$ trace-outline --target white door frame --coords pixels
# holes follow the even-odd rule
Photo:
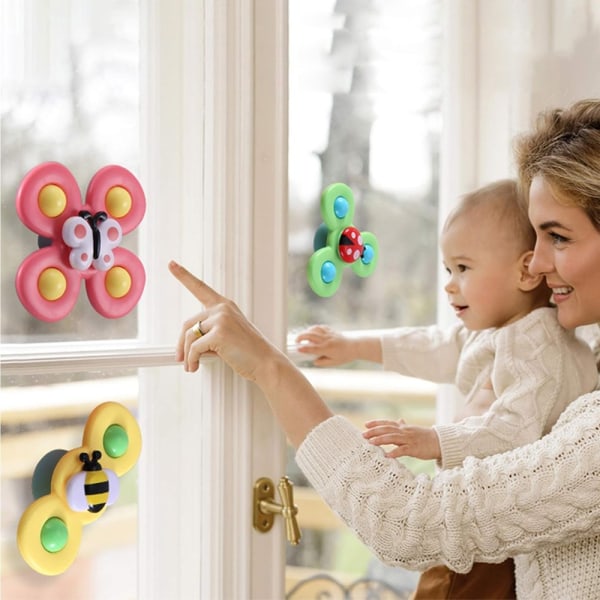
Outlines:
[[[170,197],[183,198],[182,215],[155,211],[161,227],[179,228],[181,246],[166,248],[157,240],[145,240],[153,272],[165,273],[169,258],[176,258],[224,294],[231,297],[271,339],[283,347],[286,327],[287,167],[287,3],[283,0],[206,0],[200,2],[145,1],[143,56],[147,56],[144,122],[146,156],[144,179],[149,200],[168,205]],[[145,440],[140,479],[140,598],[283,598],[285,557],[281,525],[265,536],[252,530],[252,485],[257,476],[280,477],[285,469],[285,442],[257,389],[231,374],[218,360],[210,360],[194,375],[184,375],[181,369],[153,369],[142,372],[141,419]],[[191,298],[161,274],[149,283],[146,306],[152,328],[146,333],[152,343],[169,343],[164,334],[176,335],[183,318],[199,310]]]

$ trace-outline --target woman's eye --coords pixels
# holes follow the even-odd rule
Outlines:
[[[559,245],[568,243],[569,239],[555,232],[549,232],[549,235],[555,245]]]

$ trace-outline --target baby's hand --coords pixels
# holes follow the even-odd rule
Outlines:
[[[386,452],[386,456],[392,458],[403,456],[409,456],[426,460],[432,459],[441,460],[441,450],[438,437],[433,428],[410,425],[405,424],[404,420],[373,420],[365,423],[367,430],[362,434],[370,443],[377,446],[392,445],[397,446]]]
[[[344,335],[324,325],[316,325],[309,328],[305,331],[301,332],[296,338],[298,352],[316,355],[314,362],[315,366],[338,366],[352,361],[356,359],[351,340]]]

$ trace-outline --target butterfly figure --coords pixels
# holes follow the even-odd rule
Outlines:
[[[360,231],[352,224],[354,213],[354,198],[351,189],[343,183],[333,183],[323,191],[320,205],[323,222],[316,232],[314,239],[314,253],[309,260],[307,267],[307,279],[312,290],[321,297],[330,297],[336,292],[340,285],[344,268],[349,266],[359,277],[367,277],[373,273],[377,264],[379,252],[378,242],[374,234]]]
[[[131,413],[121,404],[114,402],[106,402],[96,407],[89,416],[84,427],[82,446],[68,451],[60,449],[52,450],[42,457],[35,468],[32,479],[32,489],[34,500],[23,512],[17,528],[17,543],[21,556],[32,569],[44,575],[57,575],[67,570],[75,560],[82,539],[83,526],[97,520],[119,496],[119,478],[135,466],[140,454],[142,442],[139,425]]]
[[[142,187],[133,174],[121,166],[109,165],[99,170],[90,181],[83,205],[79,187],[72,173],[62,163],[46,162],[35,167],[24,177],[17,193],[16,208],[20,220],[44,242],[20,264],[16,277],[16,290],[21,303],[35,317],[46,322],[55,322],[65,317],[75,305],[83,281],[90,302],[98,313],[107,318],[119,318],[130,312],[138,302],[144,289],[146,276],[141,260],[132,252],[120,246],[123,236],[137,227],[145,215],[146,201]]]

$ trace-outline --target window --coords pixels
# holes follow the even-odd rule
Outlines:
[[[137,415],[139,387],[135,361],[128,366],[122,348],[138,339],[139,315],[137,308],[121,319],[104,319],[92,307],[82,287],[75,305],[66,317],[55,323],[37,319],[24,308],[16,294],[14,277],[23,259],[38,249],[39,237],[18,219],[14,202],[20,182],[31,167],[46,161],[58,161],[68,168],[79,184],[82,196],[94,172],[108,164],[119,164],[140,175],[140,38],[138,1],[118,2],[61,2],[57,4],[2,2],[2,199],[1,331],[3,351],[2,387],[2,522],[2,590],[7,597],[31,597],[39,587],[39,576],[32,571],[23,576],[23,564],[14,542],[17,523],[25,506],[33,501],[31,486],[32,467],[50,450],[80,447],[84,425],[91,409],[105,401],[119,401]],[[47,597],[130,598],[137,594],[137,518],[137,468],[121,478],[118,506],[103,516],[102,527],[86,531],[75,563],[66,575],[45,581]],[[137,254],[141,249],[137,230],[123,240],[123,245]],[[103,348],[109,360],[98,359],[98,349]]]
[[[290,298],[289,321],[291,332],[320,321],[344,330],[435,322],[450,323],[455,318],[432,280],[439,267],[435,229],[459,196],[495,179],[514,176],[512,139],[519,132],[529,129],[539,110],[565,105],[584,97],[597,97],[600,13],[593,0],[578,0],[570,3],[508,2],[485,0],[470,2],[421,2],[319,3],[290,2]],[[381,256],[392,256],[393,265],[379,265],[377,270],[386,280],[345,277],[334,299],[319,299],[310,293],[303,270],[312,251],[310,241],[320,220],[317,201],[322,187],[339,179],[356,189],[366,225],[392,246],[381,250]],[[425,124],[431,154],[426,168],[432,175],[432,228],[427,219],[415,220],[428,200],[413,189],[413,205],[403,190],[408,175],[400,159],[388,178],[384,165],[372,166],[371,161],[391,153],[376,151],[380,130],[374,117],[378,94],[399,106],[420,89],[424,78],[431,94],[421,96],[424,111],[391,111],[395,119],[401,114],[411,121],[397,129],[389,120],[382,130],[395,139],[393,158],[410,149],[412,159],[420,155],[413,125]],[[337,529],[330,516],[309,519],[312,539],[305,553],[289,552],[291,590],[298,581],[322,569],[337,570],[336,576],[346,584],[379,568],[365,551],[340,542],[342,538],[322,532]],[[364,366],[358,364],[350,371],[305,370],[336,410],[355,410],[356,402],[348,402],[348,396],[379,399],[384,393],[366,378],[358,385]],[[397,64],[385,83],[401,87],[397,96],[390,87],[385,94],[373,71],[388,59],[394,60],[394,46],[403,57],[410,56],[414,71],[406,72]],[[451,421],[460,402],[452,385],[437,388],[436,421]],[[406,218],[422,241],[407,240],[402,220]],[[399,589],[407,582],[384,569],[383,577]],[[310,503],[305,512],[320,513],[312,496],[299,498]],[[372,401],[362,407],[371,415],[376,410]],[[340,593],[339,586],[315,588]],[[423,174],[413,164],[409,175]],[[380,212],[386,203],[397,211]],[[377,41],[369,44],[371,25]],[[390,38],[385,34],[387,24],[394,30]],[[291,461],[289,470],[301,481]],[[409,254],[415,248],[426,254]],[[381,226],[372,212],[385,221]],[[364,417],[356,410],[359,425]],[[402,389],[397,381],[389,387]]]
[[[441,121],[441,66],[440,59],[441,11],[439,2],[382,2],[365,5],[335,2],[308,3],[292,0],[290,4],[289,246],[289,324],[291,329],[320,321],[348,329],[409,324],[430,324],[436,317],[436,278],[423,278],[422,273],[436,273],[438,261],[437,241],[439,162],[439,144]],[[362,279],[347,273],[334,297],[323,299],[313,294],[306,282],[305,269],[313,249],[313,238],[321,219],[318,200],[324,187],[338,181],[349,185],[355,196],[355,224],[359,229],[375,233],[381,242],[380,261],[373,276]]]
[[[134,0],[108,3],[91,2],[85,9],[77,3],[61,2],[59,10],[43,2],[30,14],[24,4],[3,2],[3,26],[4,62],[2,72],[2,301],[1,333],[4,343],[61,342],[87,340],[137,338],[137,311],[121,319],[105,320],[93,310],[84,294],[80,294],[77,304],[67,318],[51,324],[36,319],[23,308],[15,292],[14,275],[24,257],[38,249],[38,236],[19,220],[15,212],[15,199],[19,185],[29,168],[51,159],[64,164],[78,181],[84,202],[86,188],[95,171],[109,164],[119,164],[138,174],[140,166],[139,30],[138,5]],[[137,250],[137,231],[123,239],[123,245]]]
[[[89,152],[91,174],[105,163],[123,161],[127,135],[136,140],[128,166],[142,182],[150,206],[132,242],[147,271],[146,288],[126,332],[107,331],[118,324],[96,319],[84,296],[80,300],[83,317],[58,334],[22,330],[2,330],[2,426],[3,504],[1,586],[8,596],[15,585],[22,594],[35,585],[50,597],[66,598],[65,587],[82,597],[71,576],[89,582],[104,577],[96,592],[111,597],[169,598],[278,597],[283,586],[283,561],[277,527],[269,537],[253,532],[250,497],[255,476],[283,474],[283,440],[258,392],[215,361],[207,360],[198,376],[188,376],[174,366],[174,339],[184,318],[198,311],[198,303],[172,280],[165,265],[176,257],[220,291],[235,298],[244,311],[274,340],[284,339],[283,282],[285,255],[285,169],[285,87],[280,85],[285,66],[281,49],[286,11],[281,2],[241,2],[224,10],[222,2],[174,3],[170,0],[134,3],[58,1],[45,12],[32,0],[18,7],[8,0],[0,4],[5,27],[3,60],[20,65],[29,47],[34,66],[41,62],[40,88],[52,69],[60,71],[64,55],[55,50],[73,35],[81,42],[74,54],[86,55],[83,46],[97,42],[96,36],[139,36],[131,45],[108,42],[107,59],[122,51],[129,60],[134,46],[137,75],[112,64],[106,77],[113,78],[110,117],[137,95],[136,114],[125,132],[118,123],[110,135],[111,118],[99,132],[113,144],[102,153]],[[84,530],[84,542],[97,544],[82,549],[73,568],[58,578],[43,578],[26,567],[15,549],[15,524],[31,497],[27,481],[38,459],[54,445],[73,445],[90,406],[104,399],[122,400],[136,411],[143,433],[143,449],[133,481],[139,486],[137,497],[130,497],[129,528],[113,522],[117,537],[105,538],[102,519]],[[8,177],[6,136],[2,135],[2,178],[17,185],[24,173],[39,161],[65,159],[66,146],[90,141],[87,134],[42,147]],[[36,236],[14,218],[10,223],[24,233],[21,259],[36,248]],[[14,265],[2,265],[2,293],[14,294]],[[10,91],[19,87],[2,79],[3,132]],[[121,547],[126,536],[134,552],[109,556],[110,545]],[[3,209],[14,212],[14,190],[2,195]],[[90,174],[68,163],[83,188]],[[127,568],[126,582],[115,590],[113,585],[121,568]],[[9,221],[2,219],[2,254],[4,258]],[[30,121],[49,121],[39,110]],[[19,464],[18,450],[26,446],[27,454]],[[274,295],[264,299],[263,289],[275,289]],[[13,506],[4,513],[6,496]],[[35,447],[28,429],[38,435]],[[105,97],[92,93],[92,103]],[[78,85],[70,91],[77,99]]]
[[[289,292],[288,319],[292,349],[294,333],[310,324],[325,323],[341,331],[428,324],[436,321],[437,310],[439,153],[441,128],[441,3],[436,0],[357,3],[289,1],[289,81]],[[287,590],[291,599],[304,592],[307,578],[328,571],[343,585],[367,576],[385,581],[400,592],[414,587],[415,575],[398,569],[389,571],[372,559],[371,555],[303,485],[305,481],[291,458],[288,469],[297,486],[300,525],[304,527],[302,544],[288,550]],[[429,425],[434,419],[435,386],[376,369],[374,365],[355,363],[344,369],[313,369],[305,361],[306,373],[335,411],[349,416],[360,426],[368,419],[386,416]],[[319,204],[322,189],[335,181],[349,185],[355,198],[354,226],[375,233],[380,243],[380,260],[373,275],[359,279],[348,268],[335,295],[326,299],[316,295],[307,284],[306,266],[313,252],[313,238],[321,219]],[[335,589],[331,582],[321,581],[322,587],[311,588],[312,592]],[[414,467],[431,471],[432,464],[413,462]]]

